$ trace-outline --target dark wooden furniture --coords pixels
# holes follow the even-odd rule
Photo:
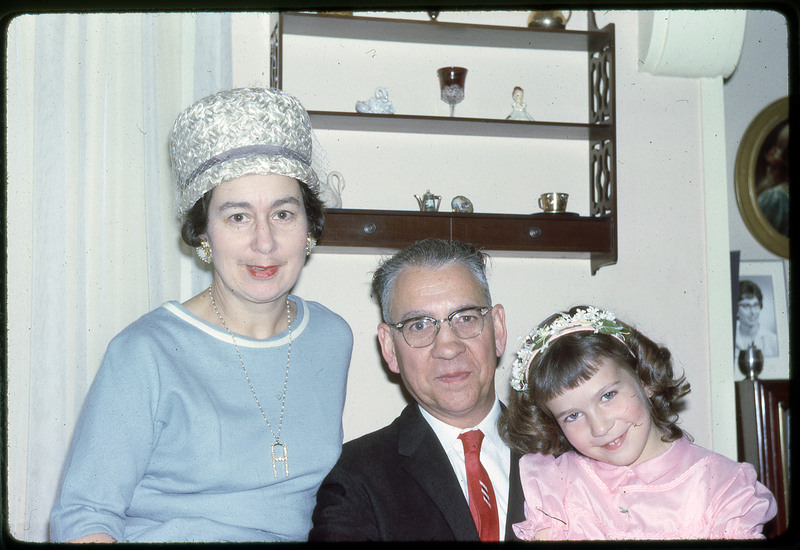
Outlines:
[[[400,211],[353,209],[335,209],[326,212],[326,229],[319,246],[349,247],[371,253],[382,250],[403,247],[419,239],[433,237],[479,243],[488,251],[501,252],[505,255],[524,254],[528,256],[566,258],[588,258],[611,251],[613,239],[613,225],[610,219],[552,214],[523,215],[440,212],[415,215]]]
[[[777,516],[765,526],[764,534],[770,539],[785,532],[789,523],[790,511],[790,455],[789,427],[790,413],[789,380],[744,380],[736,383],[737,427],[739,460],[751,463],[756,469],[759,479],[775,496],[778,506]]]
[[[364,114],[352,112],[309,111],[314,128],[366,132],[398,132],[410,134],[428,134],[586,141],[589,148],[589,167],[590,203],[588,216],[552,216],[549,220],[530,215],[481,213],[463,214],[373,210],[332,210],[328,212],[325,233],[319,244],[321,250],[368,251],[403,247],[420,238],[435,236],[466,240],[495,253],[533,257],[570,258],[589,258],[593,275],[600,267],[617,262],[617,205],[615,97],[615,32],[613,23],[598,30],[593,12],[589,12],[587,31],[559,30],[534,30],[522,27],[505,27],[352,16],[288,13],[279,13],[271,42],[271,86],[280,88],[283,83],[283,52],[285,35],[297,35],[421,44],[587,52],[589,98],[588,123],[533,122],[457,117]]]

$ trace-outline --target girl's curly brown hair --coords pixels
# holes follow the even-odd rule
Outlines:
[[[499,432],[510,447],[522,453],[538,453],[558,455],[574,449],[565,436],[544,403],[568,390],[577,387],[595,375],[603,360],[610,360],[631,372],[652,395],[649,401],[652,421],[662,434],[662,441],[669,442],[690,436],[677,426],[679,405],[678,401],[691,390],[684,376],[674,377],[671,355],[668,349],[655,343],[629,325],[616,319],[630,333],[624,337],[626,345],[613,336],[589,331],[575,332],[553,339],[546,349],[535,356],[527,371],[528,389],[522,392],[512,390],[509,405],[499,420]],[[544,327],[559,317],[558,312],[539,325]],[[579,309],[587,310],[587,306],[576,306],[568,311],[571,316]]]

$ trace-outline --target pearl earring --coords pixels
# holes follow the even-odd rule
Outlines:
[[[212,253],[209,242],[206,240],[202,241],[200,246],[196,247],[196,252],[199,258],[204,262],[208,264],[212,263],[213,254]]]

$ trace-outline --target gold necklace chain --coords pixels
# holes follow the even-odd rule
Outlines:
[[[292,342],[292,332],[290,306],[288,296],[286,299],[286,305],[289,336],[289,342],[287,356],[287,362],[282,396],[281,401],[281,410],[278,431],[276,435],[263,409],[249,376],[234,334],[229,328],[216,306],[212,291],[212,287],[209,285],[208,292],[211,304],[222,325],[230,335],[250,389],[256,403],[275,441],[271,448],[273,473],[275,478],[277,478],[277,462],[284,462],[285,477],[289,477],[288,455],[286,445],[280,442],[280,437],[283,423],[290,365]],[[276,457],[276,447],[280,454]]]

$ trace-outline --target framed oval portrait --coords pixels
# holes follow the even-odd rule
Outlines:
[[[789,258],[789,218],[790,212],[789,187],[789,101],[786,97],[777,100],[762,110],[749,125],[742,139],[736,156],[734,177],[736,197],[739,210],[745,224],[755,239],[772,253],[785,258]]]

